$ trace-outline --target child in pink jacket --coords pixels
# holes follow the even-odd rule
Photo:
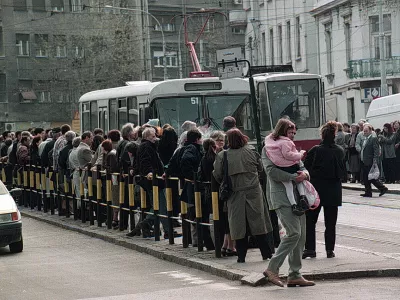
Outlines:
[[[273,164],[283,171],[293,174],[296,174],[301,169],[299,164],[305,153],[305,150],[297,151],[293,139],[296,133],[296,129],[294,124],[288,120],[284,119],[281,119],[276,126],[274,132],[269,135],[265,138],[265,148],[266,154]],[[293,214],[302,215],[305,208],[301,205],[297,205],[294,194],[293,185],[292,181],[282,182],[285,187],[288,198],[292,207]],[[296,186],[299,193],[301,202],[304,201],[305,195],[305,189],[303,183],[296,183]]]

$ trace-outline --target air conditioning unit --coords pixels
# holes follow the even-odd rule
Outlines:
[[[15,123],[5,123],[5,131],[16,131],[16,127]]]
[[[238,5],[243,4],[243,0],[233,0],[233,4]]]

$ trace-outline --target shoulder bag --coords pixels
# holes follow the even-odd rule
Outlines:
[[[224,150],[223,157],[223,179],[220,186],[219,197],[221,201],[227,201],[230,197],[232,193],[232,185],[231,180],[228,173],[228,167],[227,150]]]

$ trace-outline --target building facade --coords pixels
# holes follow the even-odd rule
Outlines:
[[[143,80],[159,81],[164,79],[164,62],[161,30],[163,31],[166,43],[166,49],[167,79],[183,78],[188,77],[190,72],[193,71],[191,60],[185,45],[185,33],[182,15],[198,13],[189,18],[187,25],[188,41],[195,42],[208,16],[211,16],[204,28],[204,32],[199,38],[195,48],[203,71],[210,71],[213,75],[217,75],[216,50],[234,47],[244,47],[246,19],[241,0],[208,0],[204,1],[188,0],[142,0],[142,8],[152,14],[161,23],[161,28],[152,17],[142,19],[144,24],[149,23],[148,39],[150,43],[144,43],[145,50],[143,52],[147,54]]]
[[[379,12],[379,2],[375,0],[321,0],[316,2],[311,14],[314,18],[318,29],[317,52],[319,73],[325,77],[326,109],[328,118],[351,123],[356,122],[360,119],[365,117],[371,101],[381,95],[381,74],[380,67],[382,58],[386,63],[386,72],[388,80],[388,86],[386,94],[399,93],[400,89],[400,46],[397,42],[400,38],[400,2],[396,0],[383,0],[383,23],[384,49],[380,49]]]
[[[309,13],[314,4],[314,0],[295,1],[291,0],[243,0],[243,7],[246,12],[247,21],[246,36],[246,56],[250,61],[252,65],[282,65],[287,64],[292,65],[295,72],[303,73],[317,73],[317,68],[315,47],[316,43],[316,25],[314,20]]]
[[[0,16],[0,130],[20,130],[32,127],[52,127],[65,123],[71,124],[78,107],[78,99],[83,93],[97,89],[120,86],[126,81],[139,79],[143,65],[141,24],[138,16],[121,12],[114,14],[107,10],[103,1],[65,0],[1,0]],[[126,2],[133,7],[140,7],[140,3],[135,0]]]

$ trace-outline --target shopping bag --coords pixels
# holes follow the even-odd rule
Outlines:
[[[314,187],[308,180],[304,180],[301,184],[303,184],[305,192],[305,194],[308,204],[309,209],[311,210],[315,210],[320,204],[320,198],[318,193]]]
[[[375,163],[374,163],[371,168],[368,175],[368,180],[378,180],[380,174],[378,165]]]

